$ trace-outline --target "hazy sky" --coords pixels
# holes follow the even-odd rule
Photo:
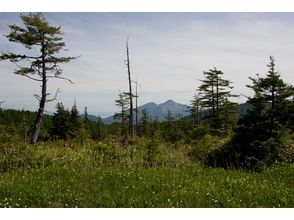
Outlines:
[[[48,88],[53,95],[58,87],[61,91],[56,102],[48,103],[46,110],[54,112],[57,101],[62,102],[69,108],[73,105],[75,97],[80,111],[87,105],[89,112],[99,113],[103,116],[111,115],[117,109],[113,102],[118,96],[119,90],[124,91],[128,89],[126,68],[124,61],[126,57],[125,44],[126,39],[129,34],[130,62],[133,79],[137,79],[142,86],[139,90],[139,105],[153,101],[157,103],[161,103],[169,99],[185,104],[189,104],[203,76],[202,72],[214,67],[224,71],[224,78],[233,81],[234,93],[250,95],[250,91],[245,85],[249,83],[248,77],[258,73],[262,75],[266,73],[270,55],[275,56],[277,69],[281,72],[282,77],[289,83],[294,84],[294,13],[44,13],[50,24],[61,26],[68,49],[67,54],[75,56],[82,55],[79,59],[63,66],[64,76],[70,78],[75,84],[60,80],[50,80]],[[12,73],[15,68],[14,64],[5,61],[0,63],[0,75],[1,79],[0,100],[6,100],[2,107],[35,110],[39,107],[37,101],[33,96],[34,92],[40,94],[40,85],[36,82]],[[22,45],[9,42],[3,35],[9,32],[7,24],[20,24],[19,13],[0,13],[0,51],[24,51]],[[242,102],[246,101],[244,97],[235,101]]]

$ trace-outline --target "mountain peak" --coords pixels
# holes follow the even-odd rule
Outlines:
[[[173,116],[186,116],[188,115],[187,111],[188,107],[189,106],[177,103],[171,99],[170,99],[165,102],[161,104],[157,105],[156,103],[152,102],[147,103],[139,107],[138,108],[138,115],[139,121],[142,116],[142,111],[143,109],[147,111],[149,115],[150,119],[155,120],[164,121],[168,111],[170,111]],[[113,116],[103,119],[104,123],[109,124],[113,123],[115,120]]]
[[[170,99],[165,102],[161,104],[177,104],[174,100]]]
[[[154,102],[149,102],[141,106],[153,105],[154,106],[155,105],[156,106],[158,105]]]

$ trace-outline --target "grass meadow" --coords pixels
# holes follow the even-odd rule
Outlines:
[[[127,147],[121,147],[116,143],[111,141],[101,142],[87,142],[83,144],[73,141],[68,142],[60,141],[40,143],[34,148],[30,144],[10,142],[1,145],[1,155],[0,164],[2,169],[0,173],[0,207],[165,207],[169,208],[174,207],[294,207],[294,164],[278,164],[261,172],[256,172],[236,170],[229,170],[205,167],[198,161],[187,156],[192,149],[192,145],[179,144],[153,143],[144,139],[136,139],[131,141]]]

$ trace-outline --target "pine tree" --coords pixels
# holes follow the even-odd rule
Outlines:
[[[200,123],[201,115],[201,109],[200,100],[200,96],[199,94],[195,94],[192,101],[191,100],[190,110],[190,114],[192,118],[194,124],[198,124]]]
[[[62,71],[59,64],[67,63],[77,57],[58,57],[56,56],[65,46],[60,28],[49,25],[44,16],[40,13],[32,13],[20,16],[24,26],[19,26],[15,24],[9,25],[10,33],[6,36],[10,42],[20,43],[28,50],[27,54],[4,53],[0,56],[0,60],[8,60],[16,64],[18,68],[14,72],[15,74],[20,75],[41,83],[41,96],[35,95],[39,102],[39,109],[34,123],[33,132],[30,143],[35,144],[38,138],[41,128],[44,111],[46,102],[55,100],[57,93],[54,98],[48,100],[47,83],[50,78],[65,79],[71,82],[70,80],[63,77],[61,77]],[[32,56],[37,50],[39,52]]]
[[[77,108],[76,101],[72,107],[70,114],[70,136],[72,137],[76,137],[78,135],[79,131],[81,128],[81,123],[79,115],[79,112]]]
[[[101,116],[98,116],[95,124],[95,134],[93,138],[97,140],[101,140],[103,139],[105,135],[104,133],[103,126],[104,124],[102,119]]]
[[[226,167],[239,167],[249,169],[259,170],[271,165],[282,158],[281,155],[286,146],[284,141],[285,135],[288,129],[289,111],[289,107],[292,102],[291,98],[293,93],[293,87],[285,83],[281,78],[280,74],[275,71],[274,57],[270,57],[269,71],[265,77],[261,77],[258,74],[256,78],[250,77],[252,84],[247,86],[254,91],[254,96],[247,101],[251,106],[246,115],[238,121],[238,125],[231,143],[228,147],[219,152],[214,159],[209,162],[212,164],[217,164]]]
[[[68,139],[70,136],[71,124],[70,120],[71,116],[71,114],[69,110],[65,109],[65,107],[62,103],[58,103],[56,106],[57,111],[52,118],[52,124],[53,126],[51,130],[51,135],[59,139]]]
[[[87,124],[89,120],[88,118],[88,114],[87,107],[85,107],[84,110],[84,123]]]
[[[149,116],[148,111],[147,113],[146,109],[143,109],[142,112],[142,114],[139,125],[139,132],[140,136],[149,136],[150,119]]]
[[[162,132],[164,137],[166,141],[168,141],[172,143],[174,143],[179,140],[182,136],[182,135],[178,127],[177,121],[175,117],[172,114],[170,110],[168,110],[166,115],[165,120],[162,124]]]
[[[223,103],[222,109],[219,115],[219,119],[222,126],[222,128],[226,133],[233,130],[236,126],[238,119],[238,117],[236,113],[237,108],[237,104],[233,102],[231,102],[227,99],[225,99]]]
[[[2,111],[1,105],[5,102],[4,101],[0,101],[0,111]]]
[[[203,73],[205,78],[205,80],[199,80],[203,83],[198,89],[201,94],[200,99],[200,104],[203,110],[210,112],[206,118],[210,124],[211,128],[215,131],[219,131],[223,127],[222,120],[221,121],[223,111],[224,103],[228,102],[228,98],[232,97],[236,97],[236,95],[232,95],[231,92],[232,87],[230,81],[221,78],[223,72],[215,68]]]
[[[126,140],[127,134],[126,126],[128,122],[129,114],[128,115],[127,110],[129,103],[129,98],[128,94],[123,93],[119,93],[119,97],[116,101],[115,99],[115,105],[120,108],[120,112],[119,113],[115,113],[114,118],[116,119],[120,119],[121,123],[121,137],[123,140],[124,142],[125,138]]]
[[[270,63],[267,65],[269,69],[267,74],[265,78],[260,77],[257,73],[257,78],[250,78],[252,82],[252,85],[248,85],[249,88],[253,89],[255,96],[249,100],[249,101],[257,111],[259,109],[266,112],[268,120],[271,122],[269,124],[270,134],[274,128],[276,123],[284,124],[285,125],[289,119],[289,110],[292,103],[291,99],[294,92],[293,86],[286,84],[281,78],[279,72],[275,71],[275,64],[274,59],[271,55],[270,59]]]

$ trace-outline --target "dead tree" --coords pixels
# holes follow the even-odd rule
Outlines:
[[[130,110],[128,111],[130,111],[129,118],[130,116],[129,123],[129,134],[132,138],[134,135],[134,128],[133,111],[133,97],[131,81],[132,81],[131,79],[130,64],[129,55],[128,38],[127,39],[126,44],[127,60],[126,59],[127,71],[128,75],[129,89]]]
[[[135,81],[131,81],[136,84],[136,92],[134,98],[135,96],[135,103],[136,107],[135,110],[136,114],[135,121],[135,133],[137,136],[138,130],[138,96],[139,98],[137,89],[138,85],[140,88],[141,86],[137,81],[137,80]]]

